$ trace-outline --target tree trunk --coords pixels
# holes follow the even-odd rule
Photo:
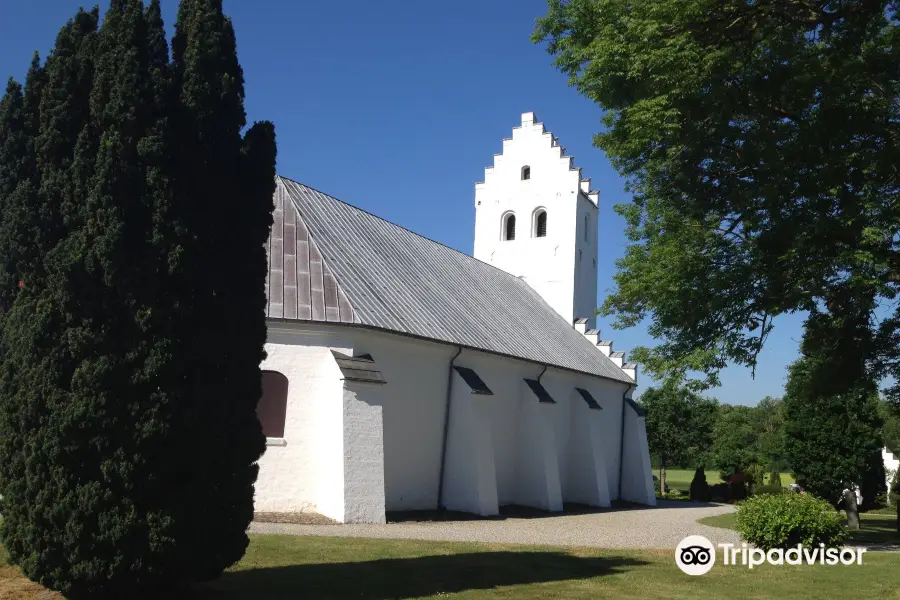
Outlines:
[[[850,530],[860,530],[859,517],[855,489],[851,489],[844,492],[844,500],[847,517],[847,525]]]
[[[896,526],[897,528],[897,532],[900,533],[900,496],[898,496],[896,501],[895,501],[897,516]]]
[[[660,491],[660,496],[665,496],[665,475],[666,477],[664,463],[661,462],[660,467],[659,473]]]

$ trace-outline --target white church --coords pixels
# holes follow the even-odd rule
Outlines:
[[[268,244],[267,358],[262,365],[264,390],[258,412],[267,440],[256,487],[256,512],[315,512],[344,523],[384,523],[386,511],[444,509],[490,516],[508,504],[560,512],[567,502],[606,508],[615,499],[654,506],[655,501],[643,414],[631,398],[637,384],[637,369],[596,330],[598,233],[598,196],[555,137],[528,112],[476,188],[474,258],[285,177],[277,180],[273,229]]]

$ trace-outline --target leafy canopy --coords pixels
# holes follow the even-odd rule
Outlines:
[[[659,460],[662,468],[700,462],[712,443],[712,432],[718,406],[716,401],[704,398],[686,389],[669,384],[658,388],[649,388],[641,395],[641,404],[646,412],[645,419],[650,455]]]
[[[757,409],[745,406],[723,406],[722,410],[714,428],[714,440],[712,450],[712,462],[722,473],[725,479],[738,472],[745,472],[753,465],[759,464],[760,459],[758,451],[759,437],[759,432],[754,426],[754,415]]]
[[[630,244],[619,264],[615,291],[600,308],[603,314],[617,316],[616,327],[629,327],[649,318],[649,333],[662,341],[658,348],[639,348],[632,354],[656,377],[704,375],[690,383],[699,387],[719,384],[717,372],[729,362],[753,366],[776,316],[806,310],[815,315],[849,303],[865,323],[863,345],[869,377],[900,373],[900,306],[887,306],[900,289],[900,205],[897,166],[900,162],[900,33],[896,0],[550,0],[548,13],[537,21],[533,41],[544,42],[572,85],[604,110],[604,131],[595,136],[595,145],[604,150],[633,191],[633,202],[615,208],[627,220]]]

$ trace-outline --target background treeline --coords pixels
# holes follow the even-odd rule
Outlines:
[[[865,507],[870,507],[884,491],[880,454],[869,470],[864,465],[875,458],[867,446],[900,450],[900,418],[884,398],[873,397],[867,404],[870,414],[842,420],[829,419],[829,423],[804,422],[791,409],[791,399],[765,397],[755,406],[731,405],[693,392],[683,387],[669,384],[645,390],[639,402],[645,410],[648,442],[658,488],[686,491],[697,467],[707,470],[710,485],[719,480],[727,483],[737,475],[750,487],[786,485],[796,479],[791,459],[799,436],[793,432],[816,428],[834,432],[833,453],[863,454],[860,482]],[[802,465],[811,474],[797,477],[799,483],[816,487],[814,473],[829,469],[821,456],[818,465]],[[845,442],[848,433],[842,429],[852,425],[851,421],[870,423],[875,431],[855,435]],[[819,490],[838,504],[837,490]],[[851,452],[845,452],[844,444],[851,446]]]

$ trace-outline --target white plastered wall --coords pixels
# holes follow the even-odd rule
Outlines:
[[[331,349],[349,352],[349,348],[339,332],[319,329],[303,332],[279,333],[270,326],[266,350],[268,355],[260,368],[282,373],[288,380],[288,393],[283,440],[271,440],[259,462],[260,470],[256,485],[255,508],[256,512],[295,512],[314,511],[340,521],[344,520],[344,493],[342,384],[340,371],[331,354]]]
[[[436,507],[442,442],[448,364],[457,349],[450,346],[425,342],[377,331],[359,330],[350,333],[356,354],[371,354],[387,383],[380,391],[384,399],[383,412],[385,470],[385,503],[388,511],[403,511],[432,509]]]
[[[284,373],[289,381],[284,445],[270,445],[260,461],[256,511],[265,512],[294,512],[313,510],[342,522],[384,522],[384,512],[437,508],[448,368],[458,348],[378,331],[321,324],[284,325],[270,326],[268,357],[262,367]],[[475,396],[455,371],[448,438],[445,489],[446,507],[493,515],[501,505],[520,504],[558,511],[561,501],[604,506],[617,495],[623,384],[552,368],[541,375],[542,367],[528,362],[464,349],[454,364],[474,369],[494,394],[490,396]],[[651,478],[644,427],[629,421],[627,408],[623,498],[641,502],[635,483]],[[344,383],[330,350],[353,354],[371,353],[387,385]],[[522,379],[538,378],[557,403],[541,405]],[[573,388],[586,388],[604,410],[590,410]],[[653,503],[652,484],[646,486],[650,493],[643,501]],[[464,492],[459,481],[469,481]]]
[[[342,521],[346,523],[385,523],[385,468],[382,385],[345,381],[343,392],[343,449],[344,503]]]
[[[583,194],[579,194],[576,220],[577,224],[575,262],[575,271],[574,318],[588,318],[587,329],[596,328],[596,317],[595,312],[598,305],[597,295],[598,277],[597,265],[599,244],[598,235],[598,207]]]
[[[624,438],[623,453],[623,464],[621,486],[621,499],[627,501],[653,506],[657,505],[656,501],[646,433],[645,419],[629,406],[625,406]]]
[[[499,513],[495,466],[489,412],[492,396],[472,394],[471,390],[455,369],[452,373],[452,386],[447,435],[447,445],[443,485],[443,507],[452,510],[463,511],[484,516],[495,515]]]
[[[494,394],[464,398],[461,404],[474,407],[467,415],[489,423],[487,431],[479,428],[477,444],[483,447],[485,435],[490,435],[491,449],[480,454],[485,461],[492,454],[495,491],[479,491],[479,498],[488,501],[495,495],[498,506],[514,504],[554,511],[562,509],[561,502],[574,502],[596,506],[610,506],[611,485],[617,482],[620,449],[622,384],[550,368],[541,376],[541,367],[521,361],[464,351],[455,364],[474,369]],[[468,482],[485,481],[476,471],[480,466],[472,464],[475,429],[457,430],[459,423],[451,420],[448,451],[448,470],[452,461],[453,467],[451,477],[459,477],[459,465],[471,464]],[[540,376],[543,387],[557,403],[541,404],[524,382],[524,378],[536,379]],[[603,410],[590,410],[574,389],[576,385],[588,389]],[[469,393],[459,378],[454,377],[453,400],[457,401],[458,384]],[[477,512],[481,514],[495,514],[497,510],[482,504]],[[467,511],[454,497],[449,507]]]

